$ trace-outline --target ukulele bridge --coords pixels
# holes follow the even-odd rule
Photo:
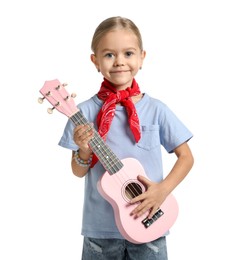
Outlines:
[[[148,219],[150,218],[146,218],[142,220],[142,223],[146,229],[147,228],[150,226],[161,217],[164,213],[161,209],[157,209],[159,210],[154,214],[152,218]]]

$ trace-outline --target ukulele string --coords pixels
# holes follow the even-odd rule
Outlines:
[[[92,141],[97,147],[100,146],[100,142],[97,141],[97,137],[99,137],[102,142],[103,140],[96,131],[88,122],[79,111],[76,113],[70,118],[76,126],[82,124],[90,126],[88,127],[90,128],[86,130],[94,129],[95,136],[92,139]],[[105,160],[108,162],[109,166],[108,167],[115,173],[121,168],[117,167],[117,163],[114,162],[115,158],[116,158],[114,154],[112,157],[112,152],[110,149],[109,154],[108,156],[107,153],[107,149],[104,151],[101,150],[103,149],[99,149],[99,156],[103,158],[105,157],[107,159],[106,155],[107,156],[112,160]],[[127,188],[132,196],[133,197],[135,197],[141,194],[141,193],[137,191],[135,187],[132,185],[128,185]],[[119,181],[119,185],[121,185],[126,182],[127,182],[128,178],[120,178],[120,176],[115,175],[116,179]],[[124,169],[122,169],[122,172],[129,177]],[[123,177],[124,177],[122,173],[121,175]],[[119,162],[119,160],[116,161]]]
[[[89,126],[89,130],[92,129],[95,131],[95,130],[87,121],[82,115],[82,114],[78,112],[79,113],[74,114],[72,118],[71,118],[75,125],[79,125],[82,124],[87,125]],[[113,162],[109,160],[105,160],[107,161],[107,166],[114,171],[116,172],[120,169],[117,166],[117,164],[110,164]],[[95,138],[98,134],[95,132],[95,135],[92,139],[93,144],[97,147],[100,146],[100,142],[97,142],[96,138]],[[98,157],[104,158],[105,156],[104,151],[101,150],[103,149],[99,149],[98,151],[98,155],[96,152],[96,155],[100,156]],[[122,182],[120,181],[119,186],[120,186]],[[116,177],[115,179],[117,181],[119,181]],[[91,149],[91,146],[90,147]],[[117,167],[114,167],[115,166]]]
[[[95,130],[88,122],[87,124],[87,120],[79,113],[77,113],[76,115],[75,113],[73,120],[76,125],[82,124],[90,126],[88,127],[90,128],[86,130],[88,131],[92,129],[95,131],[95,135],[92,139],[91,141],[95,146],[99,148],[101,147],[100,142],[100,141],[104,141],[103,140],[99,138],[100,140],[99,142],[97,141],[98,133],[97,134]],[[108,167],[112,169],[112,170],[116,172],[120,169],[117,164],[118,163],[114,163],[114,160],[113,158],[113,161],[108,160],[107,159],[107,164],[109,163]],[[108,159],[107,158],[107,153],[103,153],[106,152],[101,149],[100,149],[95,153],[99,154],[100,157]],[[113,164],[111,164],[112,162],[113,162]],[[122,166],[122,164],[119,165]],[[90,147],[91,149],[91,144]],[[110,153],[111,155],[111,150]],[[112,157],[110,158],[112,159]],[[93,148],[92,149],[93,151]]]

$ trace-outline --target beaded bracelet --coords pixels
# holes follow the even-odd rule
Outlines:
[[[90,158],[88,160],[84,160],[80,158],[79,154],[79,150],[75,151],[74,152],[74,158],[76,162],[79,166],[85,167],[89,167],[92,161],[93,154],[91,154]]]

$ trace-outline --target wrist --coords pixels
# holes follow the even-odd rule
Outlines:
[[[93,156],[93,153],[90,149],[84,150],[80,148],[79,148],[77,152],[78,152],[79,156],[82,160],[86,161],[91,157]]]
[[[84,154],[83,158],[80,154],[80,149],[76,151],[74,151],[74,159],[77,164],[82,167],[89,167],[91,165],[93,153],[91,151],[88,153],[84,153]]]

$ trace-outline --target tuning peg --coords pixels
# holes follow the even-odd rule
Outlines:
[[[65,83],[58,85],[56,88],[56,90],[58,90],[62,87],[65,87],[69,84],[66,83]]]
[[[77,96],[75,95],[77,94],[73,93],[69,96],[68,96],[65,98],[63,99],[66,101],[70,99],[71,98],[69,97],[74,98]]]
[[[55,104],[55,106],[51,108],[48,108],[47,111],[49,114],[52,114],[54,109],[56,109],[54,108],[60,105],[60,102],[57,102],[57,104]]]
[[[44,97],[39,97],[38,99],[38,103],[42,104],[44,99],[46,98]]]
[[[50,108],[48,108],[47,111],[49,114],[52,114],[54,109],[56,108],[54,107]]]

